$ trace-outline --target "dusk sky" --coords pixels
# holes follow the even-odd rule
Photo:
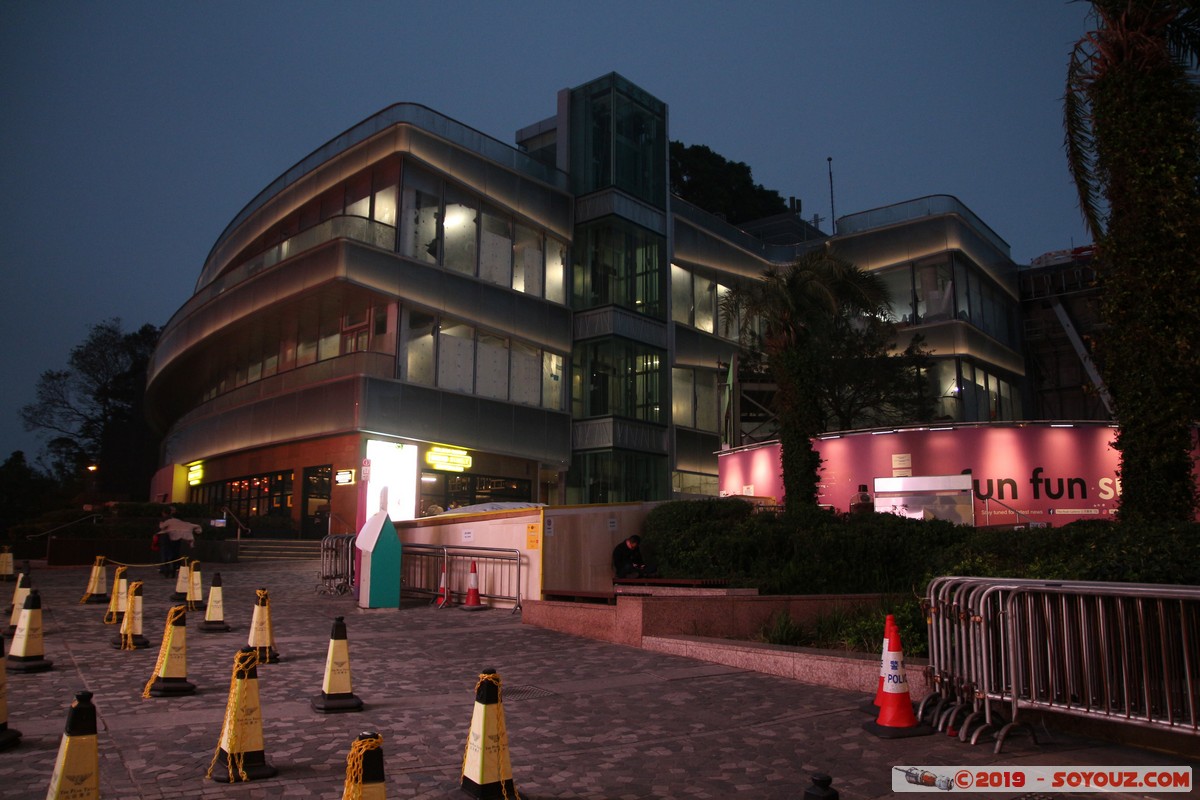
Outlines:
[[[118,316],[129,331],[147,322],[162,326],[190,295],[208,251],[229,220],[276,176],[337,134],[394,102],[418,102],[509,144],[517,129],[554,114],[556,93],[614,70],[668,104],[670,139],[704,146],[751,167],[757,183],[802,201],[804,216],[830,231],[829,156],[832,160],[836,216],[932,194],[954,194],[1008,242],[1018,265],[1049,251],[1088,243],[1063,155],[1062,97],[1069,50],[1087,28],[1089,4],[1046,0],[994,0],[790,2],[387,2],[52,2],[12,0],[0,6],[0,255],[6,311],[0,319],[4,345],[0,359],[0,461],[19,448],[32,460],[42,449],[42,438],[23,429],[18,409],[33,400],[40,373],[61,367],[92,324]]]

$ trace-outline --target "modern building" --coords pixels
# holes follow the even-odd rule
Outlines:
[[[558,94],[555,114],[518,132],[512,147],[421,105],[396,104],[357,124],[307,156],[252,199],[221,233],[202,268],[192,298],[168,321],[150,367],[146,406],[165,435],[162,466],[152,490],[155,498],[207,502],[240,518],[289,514],[308,536],[355,530],[366,514],[385,506],[397,520],[452,506],[494,501],[597,503],[717,494],[717,460],[728,366],[737,351],[739,320],[722,320],[720,299],[733,287],[814,247],[828,247],[884,275],[897,295],[897,321],[923,333],[938,355],[939,414],[957,420],[1009,418],[1020,414],[1015,272],[1005,243],[953,197],[933,197],[841,218],[831,239],[804,223],[797,242],[764,241],[669,194],[667,105],[614,73]]]

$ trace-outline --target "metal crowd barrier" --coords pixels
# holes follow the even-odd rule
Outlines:
[[[513,601],[513,614],[521,609],[521,552],[517,549],[403,543],[401,550],[402,593],[431,596],[435,601],[439,594],[443,570],[450,596],[462,599],[466,595],[471,564],[476,563],[478,591],[481,599]]]
[[[354,544],[356,537],[353,533],[340,535],[328,535],[322,538],[320,576],[322,583],[316,588],[319,594],[345,595],[351,591],[354,581],[354,558],[355,548]]]
[[[935,691],[922,702],[918,714],[941,730],[957,731],[959,739],[976,744],[983,735],[993,734],[998,754],[1006,737],[1015,732],[1034,733],[1019,720],[1019,711],[1037,709],[1200,735],[1200,587],[1118,583],[1045,581],[950,576],[930,582],[925,603],[929,637],[929,666],[925,669]]]

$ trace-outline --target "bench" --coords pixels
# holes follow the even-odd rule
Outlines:
[[[727,579],[711,578],[651,578],[647,577],[637,578],[613,578],[614,586],[651,586],[682,588],[726,588],[729,582]]]
[[[570,589],[543,589],[542,594],[546,600],[561,600],[597,603],[615,604],[615,592],[593,591]]]

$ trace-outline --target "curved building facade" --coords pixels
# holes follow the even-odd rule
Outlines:
[[[399,520],[450,507],[491,501],[610,502],[718,494],[716,452],[745,436],[721,424],[730,404],[727,368],[737,350],[738,320],[721,320],[720,299],[732,287],[823,242],[771,245],[669,195],[667,106],[617,74],[559,93],[555,114],[520,131],[512,147],[420,105],[397,104],[363,121],[313,152],[260,192],[222,231],[201,270],[193,296],[168,321],[150,367],[146,399],[153,423],[165,432],[162,467],[151,490],[156,499],[206,502],[239,518],[287,515],[309,536],[356,530],[364,516],[384,506]],[[943,270],[952,282],[970,271],[1002,285],[1007,246],[980,254],[968,235],[946,243]],[[1006,343],[987,332],[949,306],[944,325],[964,322],[971,333],[946,338],[947,356],[962,352],[1015,375]],[[987,228],[951,198],[936,214],[969,231]],[[844,241],[875,250],[866,227]],[[946,412],[970,420],[977,409],[964,406]],[[916,275],[909,261],[889,266]]]

